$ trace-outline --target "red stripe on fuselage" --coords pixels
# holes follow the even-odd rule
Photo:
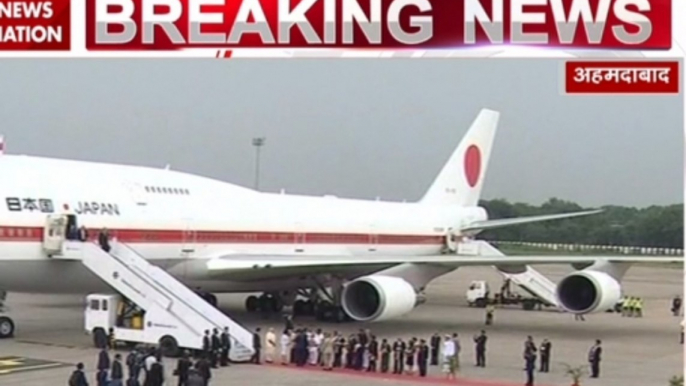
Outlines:
[[[176,230],[128,229],[108,229],[110,236],[115,237],[120,241],[130,243],[227,243],[279,244],[284,243],[317,244],[444,244],[444,237],[433,235],[380,235],[341,233],[300,233],[278,232],[232,231],[198,231]],[[42,241],[44,229],[40,227],[22,227],[0,226],[0,241]],[[96,240],[100,229],[88,229],[90,239]]]

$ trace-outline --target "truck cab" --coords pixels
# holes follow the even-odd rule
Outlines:
[[[485,281],[472,281],[466,294],[467,301],[470,306],[485,307],[488,303],[490,292],[489,284]]]
[[[113,333],[115,341],[121,341],[135,343],[143,342],[139,336],[143,331],[143,312],[132,305],[119,295],[115,294],[91,294],[86,297],[85,322],[85,330],[92,335],[94,344],[97,348],[101,348],[107,345],[110,333]]]

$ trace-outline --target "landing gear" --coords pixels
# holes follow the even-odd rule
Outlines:
[[[214,307],[217,308],[218,301],[216,296],[213,294],[209,292],[204,291],[199,288],[196,288],[195,293],[208,303]]]
[[[11,338],[14,334],[15,327],[14,323],[12,319],[6,316],[0,316],[0,339]]]
[[[248,312],[256,312],[258,311],[266,313],[278,313],[282,311],[284,306],[283,300],[276,294],[268,294],[266,293],[259,296],[259,297],[252,295],[247,298],[245,302],[245,307]]]
[[[6,316],[0,315],[0,339],[10,338],[14,335],[15,325],[13,321],[10,317]],[[0,290],[0,314],[5,311],[4,301],[5,302],[7,294],[5,290]]]

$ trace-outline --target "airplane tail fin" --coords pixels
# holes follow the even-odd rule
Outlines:
[[[446,205],[477,206],[480,196],[498,122],[500,113],[489,109],[482,109],[461,141],[420,202],[435,205]]]

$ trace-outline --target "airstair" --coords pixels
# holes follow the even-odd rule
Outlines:
[[[550,306],[558,307],[556,292],[556,284],[539,272],[527,264],[524,272],[518,273],[510,273],[502,270],[495,266],[494,267],[504,278],[509,280],[533,296]],[[495,256],[503,256],[505,262],[507,257],[496,248],[484,241],[480,240],[467,242],[462,248],[463,251],[472,253],[460,253],[460,248],[458,248],[458,254],[470,254],[474,253],[482,255]]]
[[[113,241],[109,254],[93,243],[69,243],[63,258],[80,260],[91,271],[106,282],[119,293],[146,312],[145,321],[146,327],[167,328],[180,347],[201,350],[204,332],[216,328],[221,331],[228,326],[232,342],[229,355],[231,360],[238,362],[247,361],[253,354],[253,334],[221,312],[161,268],[153,265],[124,243]]]

